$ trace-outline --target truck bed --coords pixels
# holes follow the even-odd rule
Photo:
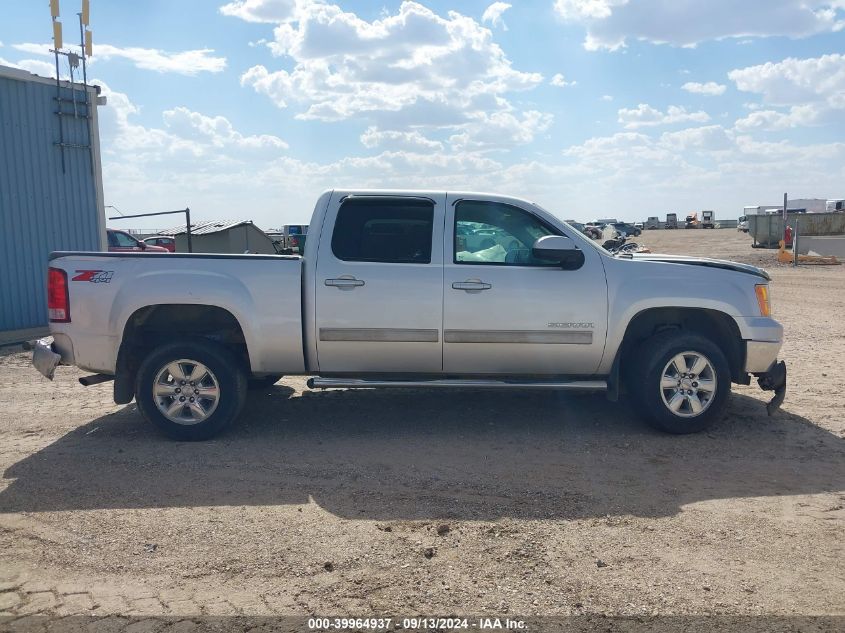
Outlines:
[[[50,257],[50,266],[66,271],[71,323],[52,323],[51,328],[63,360],[92,371],[114,374],[119,347],[127,323],[136,312],[153,305],[207,305],[227,310],[241,325],[249,354],[250,370],[255,374],[300,373],[304,371],[302,336],[302,260],[296,256],[207,254],[133,253],[53,252]]]

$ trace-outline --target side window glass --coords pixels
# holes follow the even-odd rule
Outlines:
[[[431,259],[434,205],[430,200],[406,198],[357,198],[353,197],[343,202],[338,212],[331,243],[334,256],[343,261],[363,261],[393,263],[410,263],[429,264]]]
[[[127,234],[120,232],[114,232],[117,242],[117,246],[124,247],[129,247],[129,248],[137,246],[137,242],[131,237]]]
[[[108,245],[111,247],[116,247],[119,245],[115,233],[111,231],[107,231],[107,237]]]
[[[535,241],[541,237],[560,233],[532,214],[510,205],[492,202],[466,200],[457,202],[455,214],[454,249],[454,263],[536,266],[556,266],[560,264],[536,258],[532,254],[532,248]]]

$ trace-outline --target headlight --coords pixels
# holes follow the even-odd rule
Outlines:
[[[761,316],[766,317],[771,316],[771,309],[768,286],[767,284],[759,284],[755,286],[755,292]]]

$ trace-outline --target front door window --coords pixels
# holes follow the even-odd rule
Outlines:
[[[552,261],[536,258],[532,253],[533,244],[538,238],[559,233],[535,216],[513,206],[494,202],[463,200],[458,202],[455,215],[454,264],[485,264],[527,266],[554,266],[559,264]]]

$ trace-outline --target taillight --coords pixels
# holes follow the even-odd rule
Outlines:
[[[70,322],[69,300],[68,289],[67,275],[65,271],[61,269],[50,267],[48,270],[48,281],[47,285],[48,295],[48,313],[50,322]]]

